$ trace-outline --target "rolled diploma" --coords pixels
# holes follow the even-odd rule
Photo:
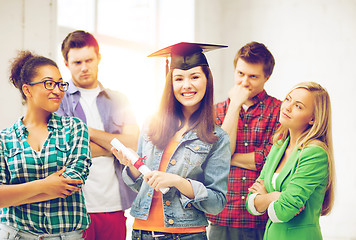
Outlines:
[[[130,160],[133,165],[138,161],[138,157],[126,148],[118,139],[114,138],[111,142],[111,145],[115,147],[117,150],[121,150],[126,157]],[[145,165],[143,164],[137,167],[138,171],[142,173],[144,175],[152,171]],[[160,191],[164,194],[168,192],[169,190],[169,188],[160,188]]]

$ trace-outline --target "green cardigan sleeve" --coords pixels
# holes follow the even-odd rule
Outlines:
[[[294,169],[292,169],[290,182],[285,184],[282,188],[281,194],[278,200],[271,203],[268,209],[268,215],[273,222],[287,222],[294,218],[295,214],[297,214],[300,208],[304,206],[317,187],[322,184],[326,184],[328,176],[328,159],[327,154],[324,149],[318,146],[309,146],[302,150],[298,150],[295,157],[300,158],[298,164],[298,158]]]

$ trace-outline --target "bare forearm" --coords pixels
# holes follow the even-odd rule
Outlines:
[[[72,179],[63,177],[62,173],[63,174],[66,168],[66,166],[56,172],[50,175],[43,179],[35,180],[34,181],[20,184],[6,185],[0,185],[0,208],[8,207],[12,206],[16,206],[27,203],[42,200],[54,199],[60,197],[64,198],[69,195],[74,191],[80,191],[80,188],[76,186],[83,183],[82,180]],[[48,198],[41,194],[49,195],[49,198]]]
[[[268,198],[268,194],[259,194],[261,195],[257,195],[254,202],[255,207],[258,212],[262,212],[261,213],[266,211],[271,201]]]
[[[232,154],[235,152],[236,145],[236,141],[238,125],[239,115],[241,107],[241,105],[231,102],[228,109],[223,123],[221,126],[221,128],[227,132],[230,138],[231,155]]]
[[[36,180],[31,182],[21,184],[11,185],[1,185],[0,188],[0,208],[8,207],[13,206],[17,206],[28,202],[25,201],[37,195],[42,193],[42,189],[41,180]]]
[[[281,192],[273,192],[265,194],[260,194],[256,196],[254,203],[256,210],[261,213],[266,211],[271,202],[278,200],[280,193]]]
[[[112,147],[110,143],[113,138],[117,138],[121,142],[127,147],[132,149],[136,151],[137,147],[139,133],[139,129],[137,125],[130,125],[124,127],[122,133],[120,134],[114,134],[99,130],[90,128],[89,130],[90,140],[108,151],[111,151],[111,147]]]
[[[32,203],[41,202],[53,199],[53,195],[52,197],[49,195],[45,193],[42,193],[37,195],[24,200],[24,201],[18,203],[18,205],[27,204]]]
[[[195,195],[191,184],[188,180],[181,177],[180,179],[175,186],[182,194],[191,199],[194,199]]]
[[[169,187],[174,187],[178,189],[182,194],[191,199],[194,199],[195,196],[191,182],[184,178],[176,174],[163,172],[159,171],[151,171],[143,176],[143,179],[147,182],[149,186],[153,187],[156,191],[158,191],[162,188]]]
[[[232,156],[231,161],[231,165],[234,166],[251,170],[256,171],[255,158],[255,153],[253,152],[249,153],[234,153]]]
[[[108,151],[104,148],[100,146],[94,142],[91,141],[90,143],[91,149],[91,155],[94,159],[94,157],[105,156],[112,156],[112,152],[110,151]]]
[[[131,164],[128,168],[128,170],[127,170],[129,175],[131,178],[131,179],[135,180],[142,174],[132,165]]]

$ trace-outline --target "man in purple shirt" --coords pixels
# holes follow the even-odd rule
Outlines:
[[[128,100],[123,94],[104,88],[98,80],[98,67],[101,57],[98,44],[94,36],[87,32],[81,31],[74,31],[65,38],[62,44],[62,52],[65,64],[71,72],[72,77],[69,88],[63,99],[57,114],[61,115],[78,117],[86,123],[89,130],[92,161],[88,178],[83,188],[85,201],[91,220],[91,226],[85,231],[86,239],[92,240],[100,239],[126,239],[126,218],[123,210],[130,208],[136,194],[123,183],[121,174],[122,167],[112,154],[110,142],[113,138],[117,138],[125,145],[133,149],[137,148],[139,129],[134,116],[130,110]]]

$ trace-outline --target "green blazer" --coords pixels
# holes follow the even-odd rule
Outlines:
[[[322,239],[319,222],[319,218],[328,180],[328,159],[327,154],[324,149],[318,146],[308,146],[302,150],[295,148],[276,179],[276,190],[272,185],[272,177],[282,157],[289,142],[289,137],[279,146],[275,144],[271,149],[259,178],[264,180],[265,187],[268,192],[279,191],[281,194],[278,200],[270,204],[267,211],[269,216],[264,236],[264,240],[302,240],[306,239],[311,240],[317,240]],[[254,198],[255,194],[250,193],[247,199],[247,208],[250,213],[258,216],[259,214],[254,207]],[[302,206],[306,206],[304,210],[296,216],[299,210]]]

